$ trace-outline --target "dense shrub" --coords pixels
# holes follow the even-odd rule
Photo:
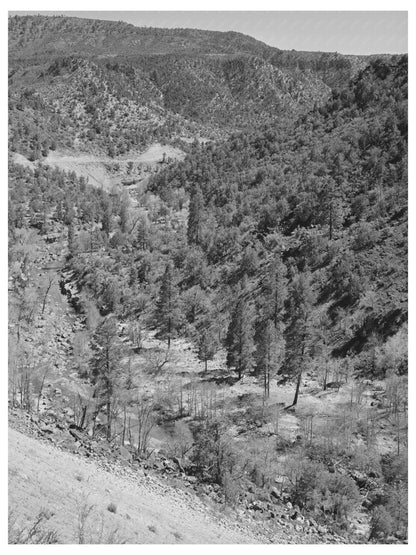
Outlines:
[[[196,471],[201,478],[211,482],[223,485],[225,480],[230,480],[230,475],[236,465],[236,455],[232,448],[227,432],[226,422],[212,421],[204,421],[196,426],[194,430],[194,446],[191,455],[191,460],[196,466]]]
[[[325,468],[323,464],[307,460],[300,460],[292,467],[291,484],[290,492],[292,501],[301,507],[322,515],[345,524],[352,511],[356,505],[359,499],[359,491],[354,481],[349,477],[337,472],[331,473]]]

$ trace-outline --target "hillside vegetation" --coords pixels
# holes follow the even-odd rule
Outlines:
[[[99,149],[113,156],[142,148],[156,140],[177,141],[184,137],[191,138],[196,134],[213,138],[224,137],[231,131],[282,119],[288,113],[301,111],[325,100],[330,92],[329,86],[345,83],[365,63],[364,59],[330,54],[297,53],[280,51],[239,33],[220,33],[196,30],[142,29],[123,23],[59,17],[26,16],[9,18],[9,70],[11,123],[10,138],[12,150],[21,149],[34,160],[47,155],[48,149],[63,148]]]
[[[10,18],[9,177],[10,405],[39,416],[40,425],[69,426],[77,430],[81,450],[101,442],[126,451],[131,464],[153,468],[187,481],[203,497],[267,521],[278,538],[281,529],[311,537],[343,537],[343,541],[404,543],[407,535],[407,55],[364,58],[276,50],[243,35],[192,30],[139,29],[123,23],[33,16]],[[72,159],[101,161],[109,182],[100,188]],[[161,155],[145,159],[149,144]],[[58,400],[51,392],[52,385],[61,391]],[[65,322],[61,329],[50,322]]]

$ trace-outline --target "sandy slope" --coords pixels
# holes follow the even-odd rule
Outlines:
[[[238,525],[225,519],[217,520],[202,503],[199,499],[190,493],[176,490],[152,478],[141,475],[134,476],[131,472],[110,473],[93,462],[63,451],[9,429],[9,506],[18,518],[19,525],[27,525],[43,507],[54,513],[45,526],[58,532],[61,543],[78,543],[77,522],[82,509],[88,506],[94,506],[87,520],[87,540],[94,543],[106,540],[117,528],[116,539],[129,543],[249,543],[260,542],[247,531],[240,529]],[[111,502],[117,507],[116,513],[110,512],[107,508]]]

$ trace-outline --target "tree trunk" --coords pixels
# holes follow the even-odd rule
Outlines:
[[[296,389],[293,404],[292,402],[292,406],[296,406],[297,405],[300,387],[302,375],[302,370],[300,370],[298,374],[296,386]]]
[[[332,241],[333,235],[333,209],[332,202],[331,200],[330,206],[330,210],[329,229],[329,240]]]
[[[42,378],[38,396],[37,403],[37,411],[39,414],[40,402],[41,396],[43,391],[45,380],[48,372],[48,368],[44,373]]]
[[[47,296],[52,285],[53,281],[54,280],[50,279],[48,285],[43,299],[42,310],[42,314],[43,316],[46,304]]]
[[[87,410],[87,406],[85,404],[82,409],[81,419],[79,425],[79,426],[82,430],[84,427],[86,415]]]
[[[269,398],[270,396],[270,367],[268,364],[266,374],[266,397]]]
[[[323,391],[326,391],[327,386],[328,370],[328,363],[326,362],[324,377],[323,386]]]
[[[107,440],[110,441],[111,439],[111,399],[108,397],[106,405],[107,426]]]
[[[300,388],[303,369],[304,358],[305,352],[305,334],[303,335],[302,344],[302,350],[301,354],[300,367],[297,379],[295,395],[294,400],[292,406],[296,406],[297,404],[299,393]]]
[[[124,408],[123,414],[124,412],[123,419],[123,426],[122,435],[121,444],[123,447],[125,443],[126,425],[126,405],[124,405],[123,410]]]

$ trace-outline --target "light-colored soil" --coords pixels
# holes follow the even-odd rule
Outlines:
[[[76,173],[78,177],[85,177],[91,185],[109,190],[119,181],[106,170],[105,166],[106,158],[89,154],[81,154],[75,155],[62,153],[57,151],[54,151],[49,153],[44,162],[50,166],[54,166],[66,172],[72,171]]]
[[[79,177],[83,177],[87,179],[91,185],[109,191],[115,186],[120,186],[122,178],[129,176],[124,175],[128,163],[141,164],[147,165],[151,167],[161,163],[165,159],[181,160],[185,157],[185,153],[181,150],[170,145],[163,145],[159,143],[154,143],[141,153],[129,153],[126,155],[115,158],[111,158],[107,156],[83,152],[72,152],[50,151],[47,157],[40,161],[44,164],[57,167],[61,170],[68,172],[74,172]],[[38,162],[31,162],[24,156],[18,153],[13,153],[13,161],[17,164],[33,169],[37,166]],[[112,173],[107,169],[116,163],[120,164],[120,172]]]
[[[225,404],[229,413],[239,411],[243,413],[254,408],[260,414],[263,403],[263,389],[261,377],[247,375],[235,382],[237,376],[226,368],[225,354],[223,350],[219,351],[213,361],[208,362],[208,371],[204,372],[204,364],[199,361],[195,351],[190,342],[182,338],[172,340],[169,356],[169,361],[163,368],[162,372],[153,373],[146,370],[149,365],[149,361],[155,358],[152,353],[158,353],[161,360],[166,352],[166,342],[156,339],[154,331],[143,331],[142,352],[131,357],[131,363],[142,391],[148,395],[170,399],[178,411],[178,401],[181,389],[186,407],[189,391],[195,392],[197,399],[209,403],[211,398],[215,404]],[[350,379],[339,388],[323,390],[318,376],[314,373],[306,373],[302,382],[298,403],[294,411],[284,410],[293,403],[295,388],[293,380],[285,384],[277,384],[277,378],[272,380],[269,398],[266,403],[269,416],[269,424],[263,425],[258,431],[264,434],[278,432],[279,437],[290,442],[300,434],[305,433],[306,428],[312,429],[313,437],[317,439],[327,437],[329,442],[343,440],[339,434],[345,423],[356,421],[366,426],[368,421],[374,419],[376,423],[385,416],[385,411],[372,405],[377,387],[382,388],[382,384],[377,382],[367,385],[360,389],[357,381]],[[385,428],[379,430],[374,440],[381,454],[395,450],[394,436],[391,432],[388,422]],[[151,434],[151,448],[164,448],[163,442],[173,438],[166,438],[160,429],[154,429]],[[221,382],[226,377],[235,378],[232,385]],[[363,440],[354,436],[354,443],[362,444]],[[357,396],[361,398],[357,404]]]
[[[35,163],[30,161],[24,156],[18,153],[13,153],[12,157],[13,161],[15,164],[19,164],[25,167],[32,169],[35,167]]]
[[[40,511],[46,509],[54,514],[44,526],[57,532],[61,543],[78,543],[78,522],[83,509],[92,505],[92,511],[86,521],[86,538],[89,543],[111,542],[140,543],[255,543],[261,541],[227,517],[215,518],[207,507],[193,494],[177,490],[150,477],[145,477],[128,469],[110,472],[99,467],[97,463],[60,450],[10,429],[9,434],[9,505],[17,519],[19,526],[29,526]],[[115,514],[107,509],[112,502],[116,508]]]
[[[164,155],[166,159],[183,159],[185,155],[181,150],[169,145],[162,145],[159,143],[154,143],[141,153],[134,154],[130,153],[122,157],[114,158],[86,153],[65,153],[58,151],[51,151],[43,162],[46,164],[57,167],[62,170],[67,171],[74,171],[79,177],[82,176],[88,179],[91,185],[109,190],[114,186],[120,185],[121,179],[121,173],[113,174],[109,172],[106,166],[118,163],[124,167],[130,162],[137,164],[143,164],[154,165],[162,162]]]

